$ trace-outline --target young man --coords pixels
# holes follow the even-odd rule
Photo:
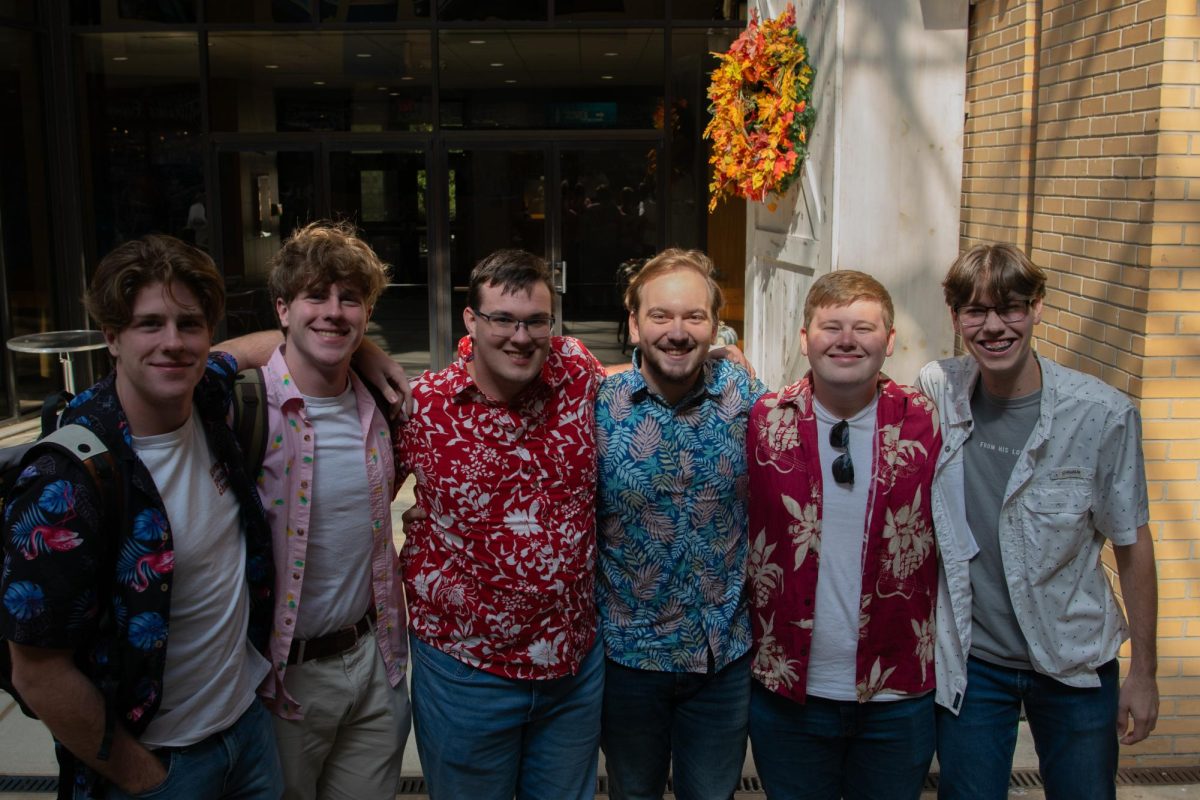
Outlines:
[[[120,498],[103,495],[77,460],[46,449],[22,475],[5,514],[5,564],[0,586],[0,631],[10,644],[15,687],[55,736],[61,765],[59,797],[123,797],[127,796],[277,798],[283,786],[269,715],[254,694],[270,667],[263,657],[270,625],[272,573],[270,536],[258,498],[225,419],[236,367],[218,354],[205,368],[212,334],[225,302],[222,279],[207,255],[168,236],[150,236],[123,244],[99,263],[86,298],[87,309],[105,333],[116,371],[75,399],[62,421],[88,426],[118,458]]]
[[[604,654],[597,642],[594,597],[596,447],[593,404],[605,371],[576,340],[552,337],[552,288],[549,270],[543,260],[524,251],[501,250],[485,258],[472,271],[458,362],[414,381],[415,413],[397,437],[397,473],[416,473],[416,499],[422,512],[409,525],[402,557],[412,628],[414,731],[430,795],[436,799],[532,797],[591,800],[595,792]]]
[[[261,690],[272,710],[286,785],[285,797],[300,800],[331,797],[390,798],[395,794],[411,720],[404,676],[407,654],[406,629],[389,508],[396,489],[391,436],[385,414],[350,367],[351,357],[361,344],[373,307],[388,282],[386,267],[348,224],[313,223],[295,232],[274,257],[268,284],[285,338],[262,369],[268,409],[268,445],[259,478],[259,490],[273,534],[276,569],[276,606],[270,649],[273,671]]]
[[[771,797],[823,799],[918,798],[933,753],[934,613],[938,577],[928,491],[940,442],[934,406],[925,397],[888,379],[879,370],[894,346],[893,305],[886,289],[868,274],[838,270],[815,281],[807,297],[800,343],[812,369],[801,381],[757,401],[749,422],[750,550],[748,576],[754,634],[753,686],[750,713],[750,736],[760,777]]]
[[[1033,328],[1041,319],[1046,277],[1021,251],[1008,245],[978,245],[957,258],[943,284],[952,322],[968,354],[926,365],[918,382],[939,407],[946,446],[939,458],[932,500],[946,581],[940,599],[937,642],[939,797],[978,800],[1006,797],[1020,711],[1023,706],[1035,741],[1048,797],[1114,798],[1118,745],[1139,742],[1155,727],[1158,706],[1155,634],[1157,607],[1156,579],[1138,413],[1125,396],[1098,380],[1034,355]],[[1100,562],[1106,540],[1112,543],[1129,623],[1127,628]],[[1117,652],[1132,629],[1133,646],[1129,674],[1119,690]]]
[[[675,795],[680,798],[730,798],[739,783],[745,754],[750,683],[750,623],[744,589],[746,562],[746,424],[751,406],[767,389],[732,362],[707,360],[723,302],[710,259],[701,252],[671,249],[650,260],[634,277],[625,295],[634,350],[633,369],[606,379],[595,406],[600,443],[597,600],[606,653],[602,740],[612,798],[662,798],[673,762]]]

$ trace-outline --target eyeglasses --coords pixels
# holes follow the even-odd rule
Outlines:
[[[849,436],[849,423],[845,419],[834,425],[830,430],[829,439],[830,446],[837,449],[843,449],[847,451],[838,456],[832,464],[832,474],[837,484],[847,484],[852,486],[854,482],[854,468],[848,448]]]
[[[488,314],[472,308],[475,315],[484,319],[490,324],[496,333],[506,336],[514,336],[521,326],[525,328],[531,338],[541,339],[549,336],[555,320],[554,316],[541,316],[524,319],[517,319],[506,314]]]
[[[1001,305],[988,306],[980,305],[970,305],[962,306],[957,309],[957,314],[960,324],[965,327],[978,327],[985,323],[988,313],[994,311],[1000,320],[1005,323],[1015,323],[1023,321],[1027,316],[1033,300],[1029,299],[1007,302]]]

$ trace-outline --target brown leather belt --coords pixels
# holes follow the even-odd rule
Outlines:
[[[307,640],[293,640],[289,654],[287,664],[293,665],[341,654],[353,648],[362,636],[370,631],[376,620],[376,611],[373,605],[359,622],[322,636]]]

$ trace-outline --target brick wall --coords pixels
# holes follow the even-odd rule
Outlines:
[[[1200,313],[1200,197],[1200,2],[1196,0],[1029,0],[982,0],[971,9],[963,199],[962,246],[982,241],[1007,241],[1023,248],[1050,273],[1044,324],[1038,329],[1039,353],[1103,379],[1132,396],[1142,409],[1152,523],[1159,565],[1160,613],[1159,637],[1161,713],[1157,734],[1141,745],[1121,751],[1124,764],[1200,764]]]

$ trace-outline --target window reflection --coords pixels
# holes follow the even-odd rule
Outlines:
[[[664,69],[662,29],[639,29],[635,30],[442,32],[438,52],[443,65],[442,76],[441,126],[445,128],[492,129],[536,128],[563,129],[652,128],[656,106],[660,102]]]
[[[7,307],[0,310],[3,314],[0,338],[42,332],[57,328],[51,282],[50,239],[55,227],[48,205],[42,98],[43,90],[38,50],[33,33],[0,28],[0,100],[6,113],[0,116],[0,149],[5,155],[5,168],[0,171],[0,213],[3,253],[0,270]],[[5,367],[0,373],[0,417],[18,413],[20,404],[32,407],[48,392],[60,386],[57,359],[32,355],[16,355],[5,349],[0,361]]]
[[[313,22],[314,6],[319,21],[334,23],[384,23],[429,17],[431,0],[207,0],[206,17],[208,22],[229,23],[309,23]]]
[[[78,25],[105,25],[129,22],[193,23],[196,21],[196,0],[70,0],[71,22]]]
[[[120,242],[151,232],[165,232],[190,241],[197,241],[196,203],[205,204],[200,128],[200,98],[197,38],[194,33],[150,33],[88,34],[76,37],[77,58],[85,74],[81,94],[87,184],[92,196],[94,242],[90,252],[96,260]]]
[[[428,130],[431,126],[431,59],[429,33],[415,31],[391,33],[290,33],[268,32],[212,34],[209,39],[211,125],[215,131],[363,131]]]
[[[467,20],[517,21],[544,20],[548,17],[546,0],[438,0],[438,17],[442,20],[460,21]]]

